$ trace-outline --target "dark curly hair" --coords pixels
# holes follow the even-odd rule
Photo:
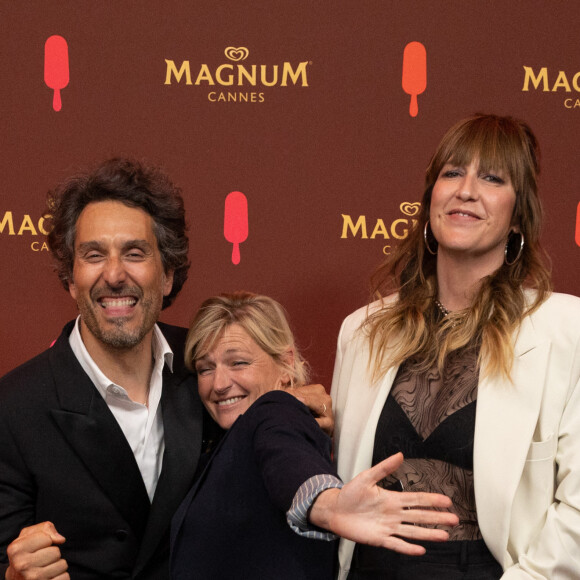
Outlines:
[[[180,190],[161,169],[132,159],[124,158],[112,158],[98,165],[95,169],[70,177],[48,193],[46,214],[50,216],[52,227],[47,240],[55,262],[55,268],[64,288],[68,290],[74,264],[74,244],[77,220],[85,207],[90,203],[109,200],[118,201],[128,206],[142,209],[152,217],[157,241],[165,271],[174,271],[171,293],[163,298],[163,308],[169,307],[186,281],[189,267],[188,252],[189,243],[186,228],[184,205]]]

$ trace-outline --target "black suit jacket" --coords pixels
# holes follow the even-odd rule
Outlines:
[[[295,398],[282,391],[272,391],[259,398],[234,424],[219,444],[202,474],[176,513],[172,526],[171,580],[331,580],[335,543],[298,536],[287,524],[285,515],[299,487],[312,476],[327,473],[336,474],[330,460],[330,440],[320,429],[307,408]]]
[[[159,324],[174,353],[173,374],[166,367],[163,372],[163,388],[160,408],[163,416],[165,447],[162,469],[153,501],[149,501],[141,475],[128,442],[102,397],[81,367],[70,347],[68,337],[74,325],[70,322],[54,346],[10,373],[0,380],[0,577],[4,577],[7,564],[6,547],[24,527],[49,519],[67,540],[60,549],[73,579],[125,578],[164,580],[168,579],[169,528],[171,517],[192,484],[201,448],[203,415],[195,379],[184,366],[182,353],[186,329]]]

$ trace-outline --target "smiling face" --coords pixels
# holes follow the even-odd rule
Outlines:
[[[165,274],[158,248],[151,216],[141,209],[129,207],[117,201],[102,201],[87,205],[76,222],[73,274],[69,287],[70,294],[77,302],[81,317],[81,335],[88,350],[101,347],[128,349],[138,346],[145,337],[150,335],[161,310],[163,297],[171,291],[173,277],[171,272]]]
[[[467,258],[475,258],[484,263],[491,272],[500,267],[503,261],[505,244],[510,230],[518,231],[517,226],[512,223],[516,197],[515,192],[508,175],[501,171],[482,171],[476,158],[468,164],[461,166],[448,163],[444,165],[433,187],[430,208],[430,225],[434,236],[438,243],[438,258],[454,257]]]
[[[224,429],[229,429],[239,415],[243,414],[261,395],[272,390],[282,388],[289,379],[288,374],[270,355],[263,351],[240,325],[235,323],[228,326],[206,354],[195,361],[195,369],[198,375],[198,388],[201,400],[213,419]]]

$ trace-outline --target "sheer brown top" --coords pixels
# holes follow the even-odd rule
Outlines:
[[[373,465],[394,453],[403,452],[405,459],[401,467],[393,474],[380,482],[383,487],[394,490],[436,492],[449,496],[453,502],[453,510],[458,516],[461,524],[449,530],[451,540],[473,540],[481,538],[477,521],[473,483],[473,448],[477,391],[479,370],[477,364],[478,348],[470,347],[453,352],[447,357],[442,374],[435,368],[425,372],[415,372],[412,359],[401,365],[378,422],[373,453]]]

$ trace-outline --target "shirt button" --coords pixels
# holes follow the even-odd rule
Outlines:
[[[117,396],[121,394],[121,390],[117,387],[112,387],[111,390],[112,394],[117,395]]]
[[[115,532],[115,537],[120,541],[125,541],[127,538],[129,534],[128,530],[120,529]]]

